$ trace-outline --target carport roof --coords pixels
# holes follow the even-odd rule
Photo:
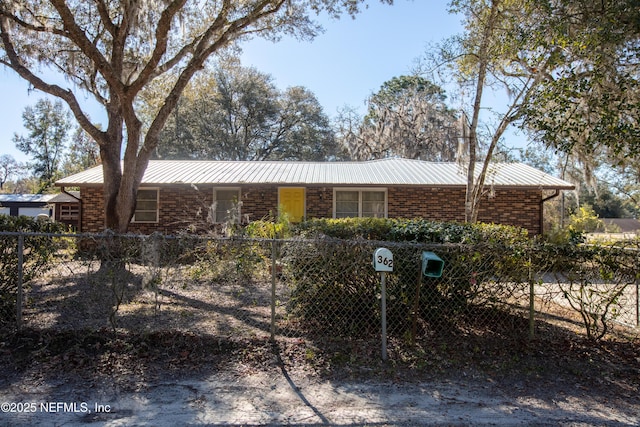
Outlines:
[[[57,195],[53,194],[0,194],[0,203],[48,203]]]
[[[466,186],[466,169],[455,163],[432,162],[404,159],[385,159],[362,162],[309,162],[287,161],[244,161],[154,160],[150,161],[142,180],[142,185],[213,184],[218,185],[319,185],[344,186],[353,185],[410,186]],[[506,187],[534,187],[544,189],[574,189],[572,184],[531,167],[520,163],[495,163],[490,166],[485,184]],[[57,181],[58,186],[88,186],[103,185],[102,167],[98,166],[93,168]],[[478,174],[481,168],[480,164],[476,169]]]

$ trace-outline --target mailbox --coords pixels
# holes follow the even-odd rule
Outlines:
[[[386,248],[379,248],[374,251],[373,257],[373,266],[376,272],[393,272],[393,256],[390,250]]]
[[[434,253],[426,251],[422,253],[422,271],[424,276],[429,277],[434,277],[436,278],[441,277],[444,266],[444,261]]]

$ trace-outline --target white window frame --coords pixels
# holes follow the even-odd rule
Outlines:
[[[138,196],[140,191],[155,191],[156,195],[156,199],[155,220],[136,220],[136,213],[139,210],[137,206],[138,199],[136,196],[136,208],[133,216],[131,222],[134,223],[158,223],[159,221],[160,200],[159,199],[159,188],[153,187],[144,187],[138,189]],[[140,209],[141,212],[154,212],[151,210],[144,210]]]
[[[388,192],[387,188],[383,187],[334,187],[333,192],[333,219],[337,218],[337,192],[358,192],[358,217],[362,217],[363,209],[363,192],[380,192],[384,193],[384,218],[388,218]]]
[[[218,191],[235,191],[237,194],[238,211],[237,220],[235,223],[240,223],[242,216],[242,205],[241,198],[242,196],[241,187],[215,187],[213,190],[213,200],[216,208],[213,212],[214,216],[214,223],[219,224],[226,222],[226,218],[224,219],[218,219],[217,202],[217,195]]]

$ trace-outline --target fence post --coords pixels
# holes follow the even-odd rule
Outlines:
[[[276,239],[272,239],[271,256],[271,332],[271,342],[275,341],[276,325],[276,293],[277,261],[277,243]]]
[[[529,339],[533,339],[535,334],[535,300],[534,302],[535,294],[535,289],[533,273],[533,268],[531,256],[529,256],[528,264],[529,264],[528,276],[529,282]]]
[[[636,278],[635,282],[636,298],[635,310],[636,312],[636,327],[640,327],[640,272],[636,271]],[[636,268],[640,263],[640,255],[638,258],[638,262],[636,264]]]
[[[23,263],[24,241],[24,236],[21,232],[18,236],[18,248],[17,246],[18,262],[17,293],[16,309],[17,321],[17,330],[19,333],[22,329],[22,320],[23,286]]]
[[[386,361],[388,359],[387,352],[387,330],[386,307],[386,274],[383,270],[380,274],[381,278],[381,342],[381,356],[383,361]]]

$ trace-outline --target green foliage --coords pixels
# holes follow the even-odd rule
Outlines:
[[[190,276],[194,279],[200,281],[209,281],[227,283],[245,283],[265,277],[268,272],[268,265],[269,255],[259,243],[240,240],[216,240],[207,240],[204,245],[196,249],[191,256],[195,259],[189,267]]]
[[[391,156],[400,156],[408,158],[435,161],[450,161],[455,160],[458,136],[457,113],[446,105],[445,91],[437,85],[417,75],[393,77],[382,85],[379,91],[369,98],[367,115],[362,120],[356,145],[349,148],[354,157],[361,160]],[[352,145],[353,141],[347,145]]]
[[[295,231],[310,239],[287,254],[288,280],[293,289],[292,309],[315,331],[326,328],[333,333],[362,335],[376,333],[378,326],[376,290],[380,279],[371,267],[371,254],[380,241],[394,253],[394,273],[387,276],[387,295],[390,302],[388,316],[391,334],[415,336],[414,324],[429,322],[433,328],[447,329],[451,323],[455,323],[470,304],[489,304],[499,300],[500,292],[508,292],[509,286],[495,286],[496,281],[520,283],[528,277],[527,232],[518,228],[483,224],[445,223],[421,220],[402,220],[371,218],[348,218],[344,219],[316,219],[300,224]],[[425,278],[421,279],[421,253],[435,247],[445,263],[445,274],[438,279]]]
[[[341,220],[313,220],[300,225],[297,230],[305,237],[314,237],[292,245],[285,255],[286,279],[292,288],[291,311],[311,331],[347,336],[372,336],[379,332],[379,277],[371,267],[371,257],[375,248],[383,243],[394,255],[394,271],[386,276],[388,309],[387,316],[390,336],[413,340],[427,332],[450,333],[478,322],[470,314],[498,308],[503,310],[507,302],[540,274],[556,278],[557,283],[546,283],[540,290],[555,293],[559,290],[569,305],[581,318],[588,338],[600,339],[611,329],[611,322],[620,317],[622,296],[627,288],[637,280],[637,241],[632,251],[622,247],[582,244],[582,232],[567,228],[557,242],[526,238],[526,233],[520,229],[486,224],[441,223],[419,220],[353,219]],[[421,252],[434,250],[445,263],[443,275],[439,278],[421,277]],[[593,218],[585,208],[584,218]]]
[[[44,191],[53,184],[56,179],[60,177],[60,166],[63,153],[71,126],[71,115],[64,107],[61,101],[52,102],[46,98],[38,101],[34,107],[26,107],[23,116],[23,123],[28,132],[27,136],[14,136],[13,140],[19,150],[32,157],[33,161],[30,166],[40,182],[40,191]]]
[[[342,239],[358,239],[396,241],[404,241],[424,243],[489,243],[512,244],[523,242],[527,240],[527,231],[517,227],[496,224],[443,222],[420,219],[351,218],[342,219],[313,219],[300,224],[296,229],[302,236],[313,236],[322,235]]]
[[[188,158],[223,160],[297,160],[322,161],[335,156],[337,148],[329,120],[314,94],[304,87],[293,87],[281,92],[273,82],[272,77],[251,67],[242,67],[236,60],[226,60],[217,64],[216,68],[194,80],[181,98],[174,114],[170,118],[160,137],[158,153],[163,158],[183,159]]]
[[[613,323],[621,314],[623,295],[637,280],[638,275],[637,260],[638,242],[630,242],[623,246],[598,244],[581,245],[569,244],[538,244],[532,254],[536,256],[533,261],[539,270],[550,272],[565,300],[572,309],[580,315],[588,338],[597,340],[603,338],[611,328]]]
[[[314,240],[291,246],[291,250],[284,253],[287,270],[287,279],[292,287],[289,310],[297,317],[303,320],[304,328],[315,333],[330,333],[339,336],[359,336],[373,334],[379,326],[378,315],[377,284],[379,280],[370,267],[371,247],[353,242],[348,242],[338,245],[331,241]]]
[[[402,241],[410,241],[430,243],[480,243],[513,244],[527,241],[527,231],[521,228],[505,225],[481,223],[463,223],[430,221],[421,219],[413,220],[404,220],[393,220],[394,224],[390,234],[391,240]]]
[[[12,235],[0,235],[0,324],[15,321],[16,310],[17,282],[19,270],[18,257],[18,236]],[[45,269],[50,266],[54,255],[63,245],[62,239],[46,236],[25,236],[23,244],[23,283],[30,281]],[[66,231],[66,225],[39,220],[24,216],[13,217],[15,216],[0,215],[0,232],[45,233],[61,233]]]
[[[640,87],[634,60],[640,52],[638,42],[638,24],[639,10],[634,0],[622,0],[607,2],[594,2],[586,0],[569,0],[553,6],[548,12],[539,16],[537,22],[532,22],[527,32],[540,34],[539,45],[552,47],[554,71],[548,70],[553,77],[544,80],[523,110],[523,124],[535,133],[535,137],[550,146],[566,152],[581,151],[591,155],[603,146],[609,149],[609,156],[618,158],[633,157],[640,149],[640,133],[637,128],[640,117],[640,105],[638,98]]]
[[[291,237],[292,228],[288,214],[284,212],[281,208],[275,221],[273,218],[254,221],[247,225],[244,230],[245,236],[252,238],[265,238],[270,239],[279,238],[281,239]]]
[[[598,216],[591,207],[587,205],[583,205],[573,214],[569,218],[568,230],[571,232],[584,233],[599,231],[604,231],[604,222],[598,218]]]
[[[391,230],[391,225],[393,220],[381,218],[355,218],[333,219],[322,218],[320,219],[313,219],[303,222],[296,227],[295,231],[304,237],[311,237],[324,236],[342,239],[388,240],[389,234]]]

